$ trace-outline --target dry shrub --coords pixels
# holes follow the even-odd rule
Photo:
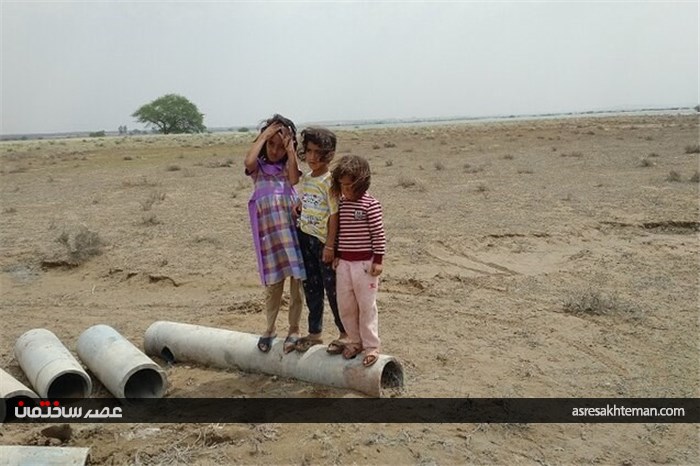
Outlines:
[[[464,173],[471,174],[473,174],[481,172],[484,170],[483,167],[474,167],[469,164],[470,163],[465,163],[463,166]]]
[[[623,315],[634,318],[639,318],[642,314],[640,310],[621,301],[616,294],[609,294],[588,288],[586,289],[572,292],[565,300],[563,306],[564,311],[576,315],[593,315],[597,316],[618,315]]]
[[[417,181],[413,178],[406,177],[402,175],[402,176],[399,177],[398,182],[398,186],[402,187],[403,188],[408,188],[416,185]]]
[[[666,179],[666,181],[673,182],[680,182],[681,180],[681,175],[677,172],[675,170],[671,170],[668,175]]]
[[[156,191],[152,191],[145,200],[141,201],[140,202],[143,211],[149,211],[155,203],[159,203],[163,201],[166,196],[166,192]]]
[[[685,153],[687,154],[691,154],[700,153],[700,144],[695,144],[693,145],[689,145],[685,146]]]
[[[66,248],[67,258],[65,262],[71,265],[79,265],[85,262],[92,257],[101,254],[102,250],[103,242],[97,233],[90,230],[86,226],[82,226],[72,231],[64,230],[59,236],[56,241]]]
[[[445,165],[440,161],[436,161],[433,166],[434,166],[435,170],[440,171],[441,171],[445,169]]]
[[[159,185],[160,183],[156,181],[150,180],[146,176],[142,176],[136,179],[125,180],[121,183],[125,187],[154,187]]]
[[[561,153],[561,157],[567,157],[582,158],[583,156],[583,154],[581,152],[577,151],[571,151],[573,152],[565,153]]]

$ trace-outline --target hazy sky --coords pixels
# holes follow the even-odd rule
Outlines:
[[[48,132],[115,130],[121,125],[141,128],[130,115],[141,105],[167,93],[182,94],[198,106],[208,127],[254,125],[277,111],[298,122],[403,117],[483,116],[666,106],[696,106],[700,100],[698,78],[699,30],[698,1],[636,2],[316,2],[255,2],[1,1],[1,134]]]

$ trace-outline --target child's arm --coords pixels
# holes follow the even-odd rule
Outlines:
[[[300,174],[298,166],[297,154],[294,145],[294,137],[289,129],[290,128],[282,128],[282,136],[285,146],[288,158],[287,163],[287,171],[290,184],[293,186],[299,182]]]
[[[380,202],[376,201],[370,205],[367,211],[367,215],[373,252],[374,254],[370,272],[371,276],[379,276],[383,270],[383,257],[386,251],[386,242],[383,224],[382,208]]]
[[[273,136],[276,132],[280,130],[282,126],[280,123],[276,123],[269,126],[256,138],[247,154],[244,162],[247,174],[251,174],[256,172],[258,167],[258,161],[257,163],[258,156],[269,138]]]
[[[327,226],[327,237],[326,242],[322,256],[322,261],[325,263],[332,263],[335,257],[335,242],[338,228],[339,216],[337,212],[330,215],[328,219]]]

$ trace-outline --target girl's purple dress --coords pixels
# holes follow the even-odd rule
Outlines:
[[[289,182],[286,166],[282,164],[270,164],[258,158],[258,170],[250,175],[254,181],[254,191],[248,204],[250,220],[260,276],[263,285],[271,285],[279,282],[290,276],[302,280],[306,278],[292,211],[296,194]]]

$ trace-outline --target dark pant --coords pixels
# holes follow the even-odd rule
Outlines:
[[[303,286],[309,313],[308,321],[310,333],[316,334],[321,333],[323,326],[324,294],[324,288],[334,317],[335,324],[341,333],[345,333],[338,310],[336,292],[336,275],[331,264],[323,263],[322,256],[325,245],[316,237],[297,230],[307,278],[303,282]]]

